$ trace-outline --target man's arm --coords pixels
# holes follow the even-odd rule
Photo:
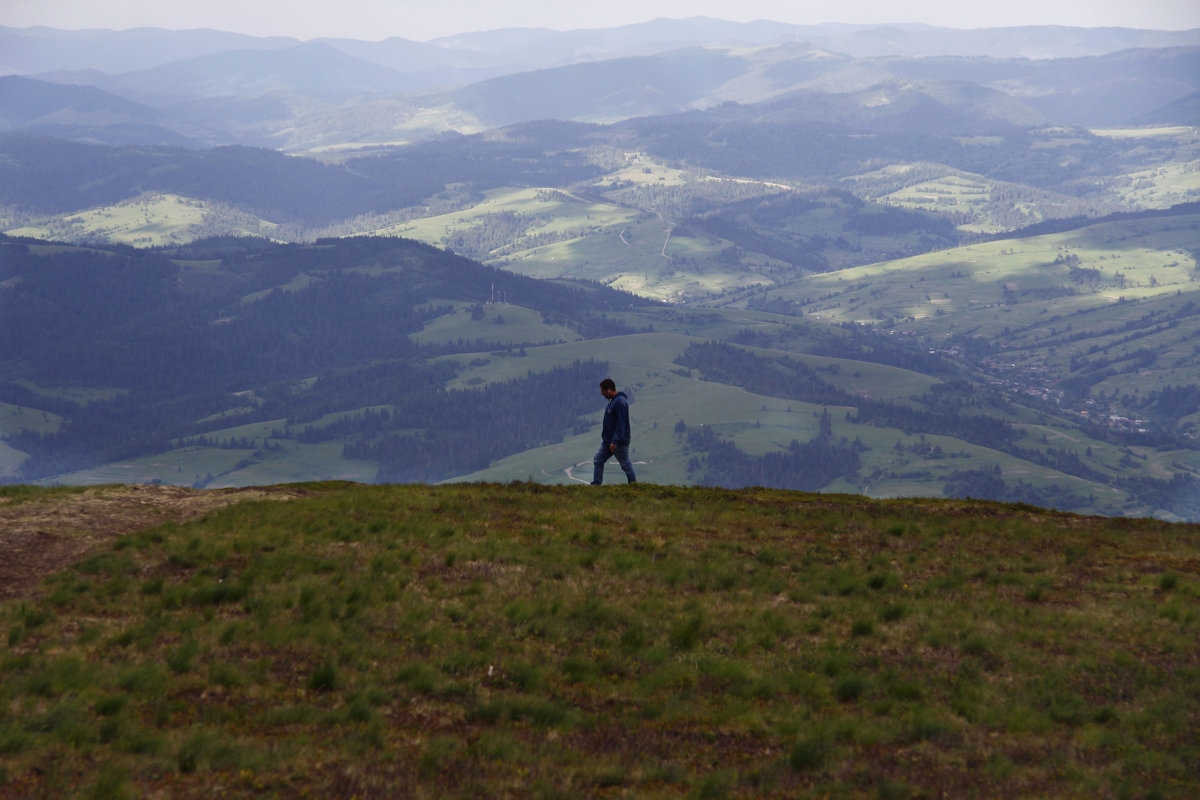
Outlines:
[[[631,432],[628,408],[628,404],[625,398],[621,398],[614,408],[616,419],[616,423],[613,438],[613,442],[623,442],[628,443],[631,439]]]

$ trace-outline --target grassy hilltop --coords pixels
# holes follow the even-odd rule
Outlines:
[[[598,489],[525,483],[373,486],[330,483],[271,487],[244,494],[159,487],[1,488],[0,628],[8,636],[0,669],[0,797],[58,796],[581,797],[1194,797],[1200,787],[1200,654],[1200,525],[1082,517],[1023,506],[944,500],[876,500],[760,489],[726,490],[640,485]]]

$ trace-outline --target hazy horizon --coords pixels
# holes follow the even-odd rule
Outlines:
[[[69,30],[151,27],[180,30],[206,28],[258,36],[287,36],[303,40],[326,37],[378,40],[394,37],[422,41],[464,33],[509,28],[546,28],[560,30],[615,27],[662,18],[708,17],[738,22],[765,20],[796,24],[924,24],[953,28],[974,28],[1048,25],[1183,30],[1200,27],[1200,5],[1191,0],[1149,0],[1136,4],[1114,0],[1055,2],[1021,0],[985,6],[948,0],[921,0],[897,3],[892,0],[864,0],[852,4],[822,0],[801,5],[777,0],[746,0],[733,6],[722,0],[619,0],[592,6],[533,0],[512,7],[482,0],[346,0],[335,5],[299,0],[186,0],[162,4],[156,0],[112,0],[101,5],[88,0],[9,0],[0,11],[0,25],[22,28],[41,26]]]

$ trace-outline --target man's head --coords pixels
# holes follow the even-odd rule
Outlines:
[[[600,382],[600,386],[601,394],[609,400],[617,394],[615,382],[611,378],[607,378]]]

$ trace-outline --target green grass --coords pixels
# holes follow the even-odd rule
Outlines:
[[[779,294],[799,298],[837,293],[838,297],[810,303],[806,311],[839,321],[877,322],[887,318],[916,323],[932,332],[951,332],[969,328],[985,335],[998,335],[1006,328],[1021,328],[1053,315],[1119,307],[1119,299],[1144,299],[1196,292],[1194,259],[1186,253],[1194,243],[1195,217],[1103,223],[1064,233],[984,243],[809,277]],[[1080,267],[1099,271],[1096,284],[1074,285],[1069,277],[1069,264],[1054,262],[1073,254],[1078,258]],[[1079,290],[1069,295],[1050,299],[1022,298],[1022,293],[1066,287]],[[1005,292],[1017,292],[1017,303],[1010,303]],[[1113,282],[1124,276],[1123,286]]]
[[[1045,220],[1077,216],[1081,211],[1080,199],[1024,185],[1008,183],[981,175],[952,169],[941,165],[915,163],[890,165],[880,170],[844,178],[843,183],[854,187],[865,195],[893,205],[956,216],[959,220],[958,229],[970,232],[994,233],[1019,228]],[[1131,197],[1105,197],[1113,203],[1107,209],[1113,211],[1124,207],[1120,200],[1135,200]],[[1088,213],[1097,215],[1105,206],[1094,201]]]
[[[486,297],[480,299],[482,306],[480,315],[473,315],[470,304],[457,303],[454,311],[432,320],[420,331],[409,336],[412,340],[424,345],[456,342],[460,339],[469,342],[480,340],[498,346],[551,342],[575,341],[581,339],[579,335],[565,326],[546,324],[536,310],[503,302],[490,302]]]
[[[0,436],[20,430],[28,430],[38,433],[52,433],[57,432],[63,420],[60,415],[36,409],[0,402]]]
[[[367,233],[409,237],[440,246],[451,244],[453,235],[487,225],[489,215],[512,214],[526,223],[523,230],[489,251],[468,254],[486,263],[532,277],[587,279],[661,300],[700,296],[774,283],[758,270],[791,267],[760,254],[751,254],[744,263],[728,264],[718,258],[719,252],[730,243],[705,236],[697,237],[673,230],[678,220],[667,219],[645,207],[646,199],[629,195],[640,187],[673,187],[704,180],[642,157],[634,164],[612,171],[580,191],[570,190],[506,187],[487,191],[482,200],[469,207],[378,227]],[[551,236],[549,244],[538,236]]]
[[[41,595],[0,604],[8,646],[0,660],[0,775],[6,796],[137,796],[166,789],[173,797],[290,795],[561,796],[889,797],[893,796],[1192,797],[1199,787],[1200,671],[1194,654],[1200,615],[1200,526],[1058,515],[1024,507],[940,501],[877,502],[853,497],[658,487],[547,487],[534,484],[364,487],[343,484],[285,503],[247,503],[208,514],[203,520],[130,534],[47,581]]]
[[[633,208],[623,207],[598,197],[585,197],[569,192],[544,189],[499,189],[488,192],[483,201],[467,209],[409,221],[372,231],[378,235],[399,235],[439,245],[447,244],[451,235],[486,223],[487,214],[512,213],[529,221],[522,235],[490,253],[471,254],[486,262],[526,275],[542,278],[572,277],[598,281],[648,296],[670,298],[686,291],[717,291],[741,284],[747,279],[742,270],[718,267],[712,242],[676,236],[664,256],[669,227]],[[703,263],[679,269],[668,256],[698,259]],[[563,240],[544,245],[535,236],[547,233]]]
[[[141,247],[160,246],[190,241],[203,235],[212,235],[215,209],[206,201],[170,194],[147,193],[113,205],[94,208],[66,216],[50,218],[5,231],[9,235],[68,241],[83,240],[101,240]],[[221,209],[225,217],[221,221],[222,232],[237,235],[269,235],[277,226],[254,217],[247,213]]]
[[[722,264],[716,256],[729,242],[675,233],[671,225],[654,218],[642,218],[623,226],[609,227],[588,235],[526,250],[496,264],[509,270],[539,278],[571,277],[601,282],[614,288],[661,300],[679,300],[769,284],[774,282],[740,265]],[[777,262],[761,258],[761,265],[778,266]]]
[[[953,347],[953,336],[970,336],[992,343],[996,357],[1018,382],[1050,385],[1093,361],[1109,367],[1091,389],[1093,395],[1142,395],[1162,386],[1191,384],[1195,373],[1194,341],[1200,330],[1200,322],[1187,306],[1200,298],[1194,249],[1197,216],[1192,216],[1101,223],[1069,232],[978,244],[806,278],[771,294],[803,303],[805,313],[826,321],[892,325],[894,329],[919,333]],[[1150,362],[1137,361],[1152,352]]]
[[[632,455],[640,475],[655,483],[690,484],[695,478],[686,469],[690,456],[674,427],[681,420],[690,425],[708,425],[749,453],[757,455],[787,447],[793,439],[807,441],[817,434],[817,417],[825,407],[754,394],[737,387],[703,381],[701,374],[681,375],[673,361],[695,338],[665,331],[528,349],[525,358],[499,357],[478,354],[452,357],[465,367],[452,386],[485,385],[584,357],[605,357],[633,400],[631,412],[636,432]],[[862,466],[856,479],[835,481],[826,490],[890,497],[937,494],[951,472],[999,465],[1007,480],[1024,480],[1037,486],[1066,485],[1084,495],[1104,493],[1092,508],[1103,508],[1109,513],[1121,513],[1125,495],[1007,454],[949,437],[911,434],[897,429],[845,422],[846,408],[830,407],[836,435],[860,440],[870,449],[862,453]],[[591,431],[502,459],[483,470],[453,479],[458,482],[528,480],[546,483],[570,483],[590,476],[590,461],[599,433]],[[924,392],[937,381],[917,373],[881,365],[787,353],[819,371],[819,376],[845,390],[881,400],[899,399]],[[918,445],[940,448],[944,456],[927,457],[913,452]],[[755,322],[751,313],[723,309],[721,316],[751,315],[739,322],[748,328]],[[1022,446],[1039,447],[1043,431],[1037,428]],[[1081,439],[1071,447],[1109,447],[1088,439]],[[758,354],[783,356],[782,352],[750,348]],[[1114,468],[1121,454],[1113,449]]]
[[[629,325],[654,326],[657,332],[447,356],[462,369],[446,386],[450,389],[479,389],[590,357],[605,360],[633,400],[634,458],[645,480],[688,486],[701,476],[687,471],[691,455],[675,424],[713,426],[720,436],[755,456],[783,449],[793,440],[806,441],[814,437],[823,406],[755,394],[734,386],[708,382],[698,370],[682,370],[674,361],[696,338],[685,331],[721,338],[747,328],[769,331],[788,325],[802,332],[809,323],[741,309],[669,310],[658,316],[627,314]],[[845,407],[829,407],[836,435],[865,444],[858,475],[838,479],[823,490],[891,497],[940,494],[951,472],[999,466],[1006,481],[1022,480],[1040,488],[1060,486],[1091,502],[1069,508],[1109,514],[1149,514],[1155,509],[1127,506],[1127,493],[1004,453],[951,438],[847,421]],[[152,482],[216,488],[335,478],[372,482],[378,465],[344,458],[341,439],[313,445],[271,435],[287,428],[286,420],[276,419],[206,432],[212,443],[254,439],[253,448],[229,449],[183,441],[170,451],[95,467],[55,478],[70,483]],[[586,477],[598,434],[594,428],[585,432],[561,431],[563,441],[504,457],[480,471],[457,477],[456,482],[529,480],[544,483],[572,483]],[[847,392],[885,401],[901,401],[929,390],[938,380],[912,371],[872,363],[748,347],[761,358],[789,357],[806,363],[824,380]],[[1026,434],[1019,444],[1024,448],[1065,447],[1081,452],[1090,447],[1097,465],[1113,475],[1128,473],[1126,448],[1089,437],[1060,419],[1048,421],[1029,410],[1016,407],[1000,412]],[[543,337],[556,332],[517,306],[489,306],[479,321],[463,310],[434,321],[423,335],[457,338],[477,332],[525,330],[525,335]],[[1137,452],[1137,471],[1163,477],[1179,469],[1178,464],[1196,464],[1194,451]],[[318,428],[366,409],[349,409],[304,423]],[[594,414],[583,417],[598,424],[602,406],[598,398]],[[242,394],[248,408],[258,402],[253,392]],[[921,447],[938,448],[940,453],[922,454]],[[495,324],[495,313],[504,317],[504,325]],[[803,336],[792,340],[803,347]]]
[[[699,477],[687,471],[691,456],[675,427],[681,420],[690,426],[708,425],[753,456],[786,448],[792,440],[807,441],[816,435],[823,406],[755,394],[737,387],[704,381],[701,373],[682,371],[674,361],[696,338],[675,332],[657,332],[523,348],[523,352],[490,351],[447,356],[463,369],[447,386],[451,389],[478,389],[582,359],[602,358],[630,393],[636,433],[633,456],[645,480],[687,486]],[[278,419],[206,432],[211,441],[254,440],[255,447],[232,449],[182,442],[173,450],[60,476],[56,480],[82,484],[161,481],[170,484],[216,488],[335,478],[370,482],[378,465],[343,458],[341,439],[313,445],[271,435],[286,428],[286,420]],[[847,408],[829,407],[836,435],[866,444],[858,476],[837,480],[825,490],[888,497],[938,494],[951,472],[999,465],[1007,480],[1024,480],[1038,486],[1065,485],[1085,496],[1095,493],[1099,499],[1089,509],[1122,514],[1126,495],[1015,457],[948,437],[918,434],[846,421]],[[542,483],[572,483],[590,477],[590,459],[596,448],[598,431],[563,431],[563,441],[505,457],[482,470],[455,478],[455,482],[529,480]],[[762,357],[789,357],[805,362],[825,380],[846,391],[880,400],[900,400],[926,391],[938,381],[911,371],[871,363],[750,348]],[[687,330],[730,332],[746,327],[779,327],[770,315],[733,309],[678,313],[678,319],[663,326]],[[1090,447],[1115,471],[1124,449],[1077,436],[1065,442],[1053,427],[1033,424],[1033,415],[1013,419],[1030,432],[1022,446],[1038,448],[1044,435],[1052,446]],[[1148,453],[1142,466],[1169,471],[1175,462],[1188,463],[1192,452]],[[518,307],[501,307],[499,313],[515,312],[503,326],[482,319],[474,324],[502,330],[536,322],[531,318],[522,322]],[[365,409],[350,409],[304,423],[318,428]],[[918,447],[940,448],[942,455],[923,456]],[[588,417],[598,425],[603,405],[598,398],[594,416]],[[452,315],[469,321],[468,313]]]
[[[1190,126],[1147,126],[1091,130],[1094,135],[1121,140],[1144,140],[1150,153],[1157,151],[1157,157],[1140,169],[1133,169],[1127,174],[1110,179],[1104,192],[1117,200],[1146,208],[1163,208],[1183,202],[1194,202],[1200,195],[1200,161],[1196,157],[1195,144],[1195,129]]]
[[[20,380],[13,382],[37,395],[68,400],[75,403],[108,400],[130,393],[128,389],[118,387],[61,385],[55,386],[41,386],[28,380]],[[51,420],[56,419],[57,415],[47,413],[46,417]],[[35,423],[34,430],[39,430]],[[40,416],[41,412],[35,412]]]
[[[501,188],[487,192],[483,201],[467,209],[420,219],[373,232],[380,235],[399,235],[423,240],[440,242],[445,236],[455,230],[476,224],[489,214],[509,212],[539,220],[528,233],[555,231],[570,231],[588,228],[625,224],[637,215],[636,211],[605,202],[590,202],[577,199],[569,193],[553,189]]]
[[[13,507],[22,503],[50,498],[63,495],[76,495],[84,493],[89,487],[73,486],[38,487],[25,484],[6,484],[0,486],[0,498],[4,499],[9,508]]]
[[[373,480],[378,469],[377,464],[344,458],[341,441],[306,444],[286,439],[271,440],[272,447],[278,445],[279,450],[262,450],[261,443],[270,433],[270,425],[254,425],[228,429],[210,434],[215,439],[246,436],[260,437],[260,449],[185,446],[165,452],[96,467],[56,477],[55,482],[83,485],[160,482],[171,485],[194,486],[213,489],[328,479],[368,482]]]
[[[0,403],[0,438],[25,429],[40,434],[51,434],[57,432],[62,423],[62,419],[60,415],[45,411],[6,403]],[[12,447],[6,442],[0,440],[0,478],[14,474],[27,457],[27,453]]]

